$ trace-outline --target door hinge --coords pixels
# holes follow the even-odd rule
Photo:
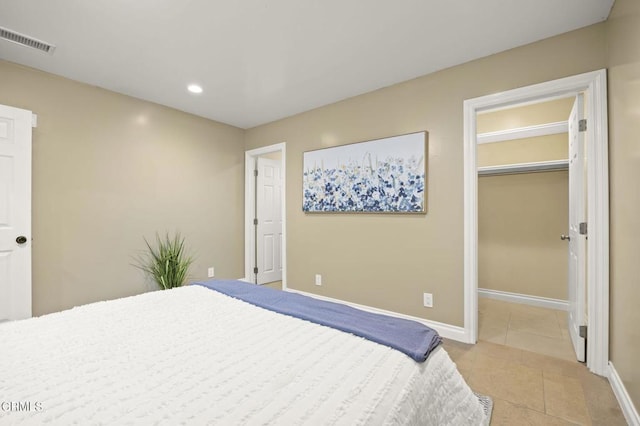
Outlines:
[[[587,338],[587,327],[586,325],[582,325],[580,326],[579,327],[579,336],[582,338]]]
[[[583,119],[579,120],[579,131],[582,132],[586,131],[587,129],[587,121],[586,119]]]
[[[258,171],[256,168],[254,171],[254,176],[257,177],[258,175]]]
[[[579,234],[583,235],[587,235],[588,229],[587,222],[582,222],[580,223],[579,224]]]
[[[254,225],[258,225],[258,219],[256,219],[258,218],[254,219],[253,223]]]
[[[33,113],[32,114],[32,122],[31,124],[32,128],[37,128],[38,126],[38,118],[37,114]]]
[[[258,274],[258,267],[254,267],[253,272],[255,273],[253,274]]]

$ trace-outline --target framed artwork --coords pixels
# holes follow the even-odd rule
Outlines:
[[[426,190],[428,131],[409,134],[304,152],[303,157],[303,211],[309,213],[332,212],[390,213],[426,213],[427,195]]]

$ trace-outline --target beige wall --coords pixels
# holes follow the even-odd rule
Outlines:
[[[548,135],[516,140],[493,143],[478,144],[477,155],[478,166],[492,166],[518,163],[535,162],[568,159],[568,133],[560,133],[562,134]]]
[[[480,288],[565,300],[567,299],[567,264],[568,260],[567,243],[559,239],[560,235],[568,233],[568,171],[549,172],[480,177],[478,184],[478,284]]]
[[[477,133],[484,133],[551,123],[568,120],[574,101],[573,97],[556,100],[492,111],[478,114],[477,119]]]
[[[640,3],[636,0],[617,0],[607,24],[607,43],[609,71],[610,187],[610,244],[611,256],[610,271],[611,359],[636,407],[640,412],[640,326],[640,310],[638,306],[640,298],[640,191],[637,186],[640,181],[640,49]]]
[[[463,131],[462,104],[466,99],[606,67],[604,26],[600,24],[461,65],[246,131],[247,150],[283,141],[287,143],[287,198],[288,266],[287,285],[292,288],[461,326],[463,322]],[[301,208],[302,153],[307,150],[413,132],[429,130],[428,215],[375,215],[303,214]],[[422,292],[434,293],[434,308],[423,308]],[[323,287],[313,285],[315,273],[323,274]]]
[[[273,152],[261,155],[261,156],[259,157],[273,160],[277,160],[278,161],[282,159],[282,152],[280,151],[275,151],[277,152]]]
[[[156,232],[181,231],[190,250],[197,258],[191,270],[193,278],[206,277],[206,266],[215,266],[217,276],[238,277],[242,275],[243,251],[243,131],[171,109],[0,61],[0,103],[30,110],[38,114],[38,126],[33,132],[33,313],[39,315],[94,301],[114,298],[144,292],[149,286],[140,271],[130,265],[133,256],[144,247],[143,237],[153,239]]]

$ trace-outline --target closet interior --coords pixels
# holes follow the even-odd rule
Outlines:
[[[479,339],[567,359],[576,360],[567,328],[568,288],[568,245],[559,236],[568,233],[569,204],[568,143],[568,120],[575,98],[571,97],[483,113],[477,115],[478,169],[478,259]]]

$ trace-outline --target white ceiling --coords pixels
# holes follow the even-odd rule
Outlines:
[[[0,40],[0,58],[243,128],[252,127],[478,58],[605,20],[615,0],[241,0],[0,0],[0,26],[56,45],[55,53],[51,55]],[[186,91],[186,85],[193,82],[201,84],[205,92],[195,96]]]

